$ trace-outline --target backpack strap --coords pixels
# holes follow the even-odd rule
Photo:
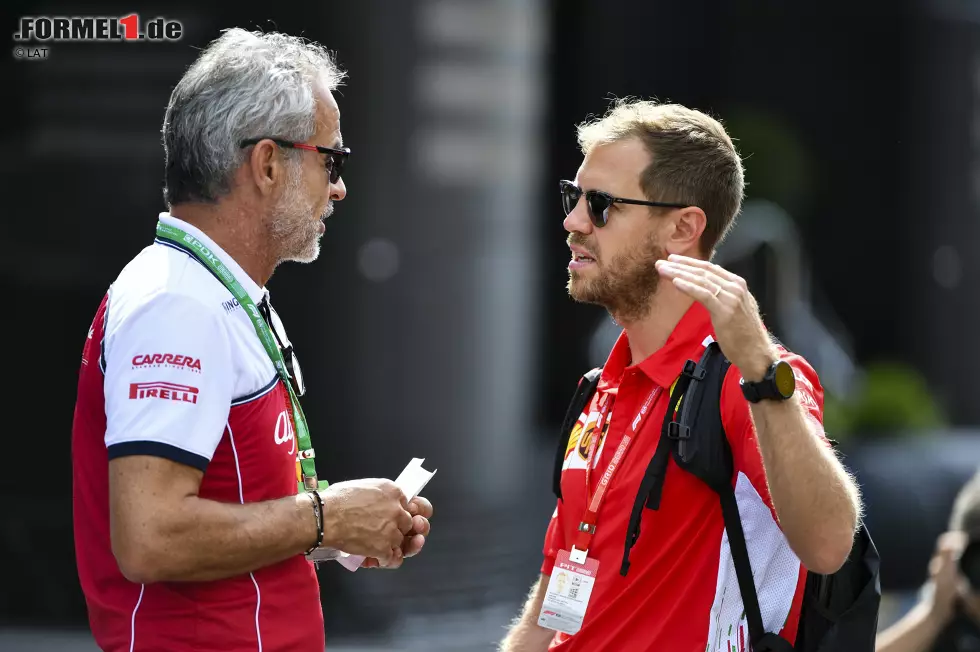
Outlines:
[[[765,631],[743,528],[732,481],[735,471],[732,451],[725,430],[720,409],[722,390],[731,365],[715,341],[707,347],[698,364],[700,378],[693,382],[678,420],[671,428],[672,439],[676,442],[673,457],[679,467],[695,475],[718,494],[727,536],[754,652],[793,652],[793,646],[779,635]]]
[[[555,456],[553,472],[553,491],[558,499],[562,500],[561,487],[561,475],[571,431],[581,415],[586,406],[592,398],[597,388],[602,368],[594,368],[585,374],[579,381],[578,385],[569,405],[561,426],[560,434]]]
[[[775,633],[767,632],[764,627],[745,539],[734,490],[731,486],[727,492],[720,493],[721,505],[731,552],[747,622],[753,652],[793,652],[793,645]]]
[[[722,512],[736,574],[748,624],[750,639],[756,647],[766,634],[762,618],[743,529],[733,487],[719,494]]]
[[[689,361],[671,393],[668,405],[662,425],[661,433],[656,450],[644,474],[632,511],[627,531],[620,574],[626,577],[630,565],[629,558],[631,549],[639,536],[642,511],[645,504],[652,509],[659,509],[663,484],[670,456],[671,448],[668,431],[679,401],[684,394],[696,371],[694,363]]]
[[[731,365],[716,342],[712,342],[706,348],[698,363],[688,360],[675,386],[664,421],[660,442],[645,475],[635,502],[627,537],[627,547],[621,574],[625,575],[628,568],[627,555],[638,535],[644,501],[651,510],[659,508],[666,468],[670,456],[681,469],[695,475],[718,494],[721,508],[754,652],[793,652],[793,646],[779,635],[765,631],[733,485],[734,465],[732,453],[723,425],[720,409],[721,395],[727,373]]]

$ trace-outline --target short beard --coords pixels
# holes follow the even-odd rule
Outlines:
[[[320,235],[317,221],[312,219],[314,209],[313,202],[303,193],[300,165],[290,166],[287,178],[286,187],[273,213],[269,228],[270,236],[273,242],[278,262],[289,261],[308,263],[315,261],[320,253]],[[328,205],[323,218],[330,214],[332,206]]]
[[[576,301],[604,306],[618,323],[625,324],[636,322],[647,316],[652,308],[651,300],[657,291],[660,275],[656,268],[656,261],[666,258],[664,250],[659,246],[655,235],[652,231],[644,240],[622,252],[607,262],[596,261],[596,278],[584,279],[574,271],[570,271],[567,288],[570,296]]]

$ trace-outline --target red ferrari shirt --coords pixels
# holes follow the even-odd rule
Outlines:
[[[631,565],[626,578],[620,572],[629,517],[643,476],[657,446],[671,388],[687,359],[698,360],[713,336],[709,312],[696,302],[680,321],[663,348],[638,364],[629,364],[631,357],[625,331],[615,344],[604,367],[595,397],[580,417],[569,439],[561,480],[563,500],[559,501],[546,535],[542,573],[550,576],[558,550],[570,549],[586,507],[586,462],[593,437],[599,437],[591,478],[592,493],[639,409],[655,387],[662,388],[626,457],[612,479],[601,506],[588,555],[601,564],[581,631],[572,636],[557,632],[549,649],[560,652],[611,651],[730,652],[747,650],[748,629],[718,497],[706,484],[669,462],[659,510],[643,509],[640,536],[630,554]],[[724,381],[720,409],[734,457],[734,487],[756,583],[764,626],[791,641],[795,638],[806,572],[779,529],[748,405],[739,387],[740,376],[734,367]],[[812,417],[822,424],[823,392],[814,369],[801,357],[782,350],[782,357],[793,366],[797,382],[796,395]],[[601,433],[593,432],[603,395],[615,400]]]

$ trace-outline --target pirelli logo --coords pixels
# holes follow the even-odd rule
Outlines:
[[[163,400],[196,404],[198,399],[199,391],[196,387],[166,382],[144,382],[130,384],[129,399],[134,400],[139,400],[153,398]]]

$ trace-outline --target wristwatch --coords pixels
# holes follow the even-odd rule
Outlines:
[[[795,389],[795,376],[792,367],[782,359],[771,364],[761,381],[747,382],[743,378],[740,382],[742,393],[749,402],[757,403],[763,400],[786,400],[793,396]]]

